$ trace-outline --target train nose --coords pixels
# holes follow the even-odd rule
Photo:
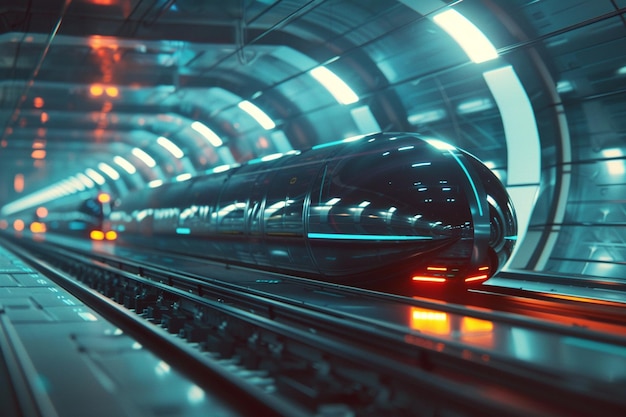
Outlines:
[[[499,193],[494,193],[495,190],[489,190],[495,194],[499,194],[499,200],[490,193],[487,198],[489,206],[490,222],[490,232],[489,245],[491,256],[495,262],[498,269],[507,262],[513,250],[517,236],[517,223],[514,209],[503,186]]]
[[[472,165],[477,178],[483,186],[489,215],[489,225],[488,252],[489,262],[494,272],[500,269],[509,259],[516,243],[517,235],[517,221],[514,207],[505,186],[495,174],[488,168],[474,157],[469,157],[468,160]]]

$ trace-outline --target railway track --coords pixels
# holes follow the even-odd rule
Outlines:
[[[600,408],[605,415],[619,415],[626,407],[617,387],[557,373],[527,364],[521,369],[519,364],[481,349],[380,323],[287,300],[241,287],[164,268],[98,255],[95,259],[52,245],[30,245],[24,240],[24,248],[6,243],[10,249],[134,337],[144,346],[209,390],[222,389],[237,402],[245,395],[257,415],[373,416],[384,415],[448,415],[471,416],[476,415],[549,416],[595,415]],[[500,319],[514,319],[500,315]]]

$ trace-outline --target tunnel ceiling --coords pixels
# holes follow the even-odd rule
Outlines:
[[[0,11],[0,167],[0,207],[62,182],[71,193],[102,180],[100,187],[121,195],[156,181],[167,181],[207,172],[218,167],[374,131],[416,131],[448,141],[475,154],[501,177],[512,195],[526,238],[526,250],[517,255],[518,267],[597,275],[622,274],[626,259],[624,191],[626,176],[624,169],[626,118],[626,0],[466,0],[462,1],[418,0],[275,0],[2,0]],[[458,27],[470,22],[484,36],[493,51],[478,51],[485,56],[474,58],[443,20],[444,12],[454,12],[465,20],[451,24]],[[349,87],[348,96],[339,97],[318,78],[329,73]],[[114,180],[108,168],[121,176]]]

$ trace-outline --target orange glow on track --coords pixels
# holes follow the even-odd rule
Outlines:
[[[464,332],[489,332],[493,331],[493,322],[491,321],[476,318],[467,316],[462,318],[461,325],[461,330]]]
[[[451,329],[451,324],[449,315],[445,312],[435,310],[418,308],[419,307],[411,307],[410,327],[413,329],[428,333],[440,335],[446,335],[450,333]]]
[[[442,283],[446,281],[446,279],[441,277],[421,276],[413,276],[412,279],[413,281],[424,282],[431,282]]]

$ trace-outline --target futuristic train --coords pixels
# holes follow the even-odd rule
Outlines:
[[[275,272],[355,286],[382,288],[419,282],[440,283],[463,288],[482,283],[498,271],[511,255],[517,232],[515,212],[505,188],[496,176],[476,158],[464,151],[438,140],[411,133],[376,133],[319,145],[307,150],[266,156],[238,166],[224,166],[182,182],[172,182],[130,193],[112,203],[111,195],[100,192],[83,198],[84,194],[48,203],[43,214],[40,206],[32,215],[31,231],[66,234],[97,240],[115,240],[116,244],[155,249]]]
[[[120,200],[109,216],[112,229],[118,233],[118,243],[152,248],[255,268],[350,285],[364,285],[391,282],[435,282],[466,286],[483,282],[494,274],[509,258],[516,240],[516,220],[513,206],[503,185],[494,174],[477,159],[468,153],[438,140],[425,138],[413,133],[377,133],[319,145],[305,151],[271,155],[234,167],[222,167],[216,172],[131,193]]]
[[[83,238],[88,238],[95,241],[102,240],[112,241],[117,239],[117,233],[110,228],[109,216],[111,212],[112,198],[110,194],[103,192],[97,192],[93,197],[91,192],[86,191],[81,194],[86,198],[77,197],[71,198],[60,198],[39,206],[35,209],[15,213],[9,217],[15,231],[21,231],[26,228],[35,234],[50,233],[58,233]]]

